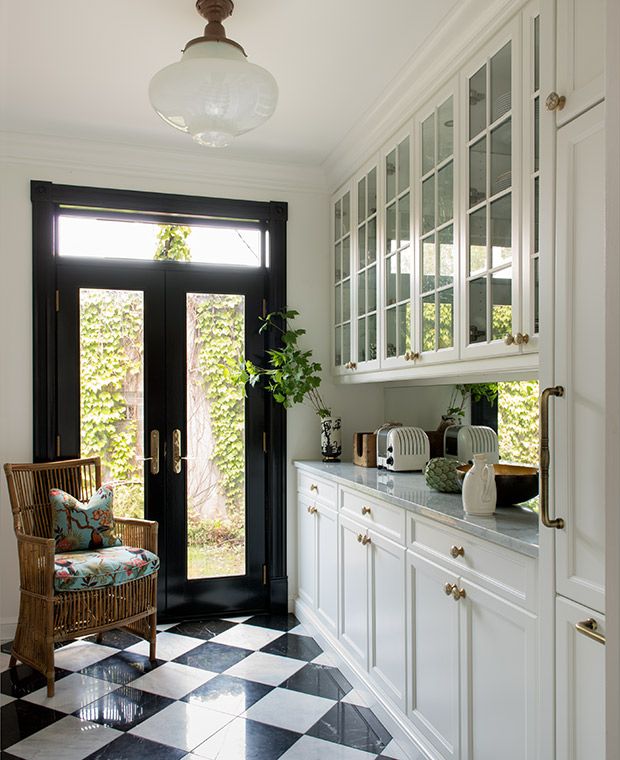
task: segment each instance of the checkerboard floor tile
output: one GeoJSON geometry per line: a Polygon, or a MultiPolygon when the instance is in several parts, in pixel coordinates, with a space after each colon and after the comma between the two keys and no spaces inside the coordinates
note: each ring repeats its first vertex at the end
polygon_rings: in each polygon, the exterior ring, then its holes
{"type": "Polygon", "coordinates": [[[406,755],[340,672],[293,615],[266,614],[174,623],[158,626],[157,661],[148,661],[148,645],[125,631],[109,631],[98,644],[95,636],[64,643],[56,649],[57,680],[55,697],[47,698],[45,678],[24,664],[8,670],[8,645],[2,645],[0,717],[1,730],[0,760],[44,758],[50,760],[280,760],[402,760],[406,755]]]}

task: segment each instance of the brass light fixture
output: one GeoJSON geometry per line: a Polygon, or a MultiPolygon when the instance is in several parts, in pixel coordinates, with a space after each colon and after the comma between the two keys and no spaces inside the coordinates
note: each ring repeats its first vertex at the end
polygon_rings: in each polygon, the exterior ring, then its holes
{"type": "Polygon", "coordinates": [[[272,75],[262,67],[249,63],[241,45],[227,37],[222,22],[232,14],[234,7],[232,0],[197,0],[196,7],[199,14],[208,21],[203,36],[192,39],[186,44],[181,60],[164,68],[152,78],[149,89],[150,101],[157,114],[170,125],[189,134],[200,144],[212,147],[226,147],[236,137],[261,125],[274,113],[278,97],[278,87],[272,75]]]}

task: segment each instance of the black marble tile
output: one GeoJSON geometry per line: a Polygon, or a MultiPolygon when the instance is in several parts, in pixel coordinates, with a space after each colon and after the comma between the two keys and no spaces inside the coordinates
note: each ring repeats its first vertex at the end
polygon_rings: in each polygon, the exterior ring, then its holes
{"type": "MultiPolygon", "coordinates": [[[[15,667],[3,672],[0,677],[0,689],[2,693],[13,697],[20,698],[37,690],[47,685],[47,679],[39,672],[26,665],[20,664],[15,667]]],[[[70,671],[59,668],[55,668],[55,677],[56,681],[70,675],[70,671]]]]}
{"type": "Polygon", "coordinates": [[[283,683],[280,687],[330,699],[339,700],[352,690],[352,686],[337,668],[320,665],[312,663],[308,663],[283,683]]]}
{"type": "Polygon", "coordinates": [[[4,751],[0,751],[0,760],[22,760],[16,756],[4,751]]]}
{"type": "Polygon", "coordinates": [[[150,661],[147,656],[125,651],[119,652],[82,669],[80,672],[85,675],[125,685],[162,665],[166,661],[160,660],[150,661]]]}
{"type": "Polygon", "coordinates": [[[89,755],[85,760],[180,760],[186,756],[185,751],[154,742],[131,734],[124,734],[101,749],[89,755]]]}
{"type": "Polygon", "coordinates": [[[73,715],[85,721],[92,721],[118,730],[127,731],[160,711],[174,702],[175,700],[126,686],[124,686],[114,691],[109,693],[74,712],[73,715]]]}
{"type": "Polygon", "coordinates": [[[296,617],[291,614],[263,614],[254,616],[246,621],[245,624],[287,632],[296,627],[300,624],[296,617]]]}
{"type": "Polygon", "coordinates": [[[245,658],[253,653],[252,651],[235,647],[228,646],[216,643],[207,642],[178,657],[173,661],[189,666],[220,673],[228,669],[245,658]]]}
{"type": "Polygon", "coordinates": [[[144,640],[140,637],[135,635],[127,631],[119,629],[114,629],[103,632],[101,641],[97,642],[97,635],[95,635],[85,638],[89,642],[99,643],[105,646],[120,649],[125,649],[138,643],[144,640]]]}
{"type": "Polygon", "coordinates": [[[277,760],[300,738],[300,734],[284,729],[237,717],[209,740],[209,749],[214,748],[211,755],[219,760],[277,760]]]}
{"type": "Polygon", "coordinates": [[[239,678],[223,675],[219,675],[212,679],[184,697],[183,701],[196,704],[226,713],[239,715],[271,691],[273,687],[239,678]]]}
{"type": "Polygon", "coordinates": [[[307,733],[311,736],[371,753],[380,754],[386,747],[392,738],[370,709],[346,703],[339,702],[326,713],[307,733]]]}
{"type": "Polygon", "coordinates": [[[320,655],[323,651],[315,641],[310,637],[287,633],[271,642],[260,650],[266,653],[288,657],[300,660],[310,661],[320,655]]]}
{"type": "Polygon", "coordinates": [[[224,632],[237,625],[231,622],[218,619],[203,621],[188,621],[180,623],[167,631],[169,633],[179,634],[201,639],[208,640],[219,634],[224,632]]]}
{"type": "Polygon", "coordinates": [[[10,747],[20,741],[45,728],[66,716],[66,714],[45,707],[20,700],[16,700],[3,706],[0,710],[1,734],[0,745],[3,750],[10,747]]]}

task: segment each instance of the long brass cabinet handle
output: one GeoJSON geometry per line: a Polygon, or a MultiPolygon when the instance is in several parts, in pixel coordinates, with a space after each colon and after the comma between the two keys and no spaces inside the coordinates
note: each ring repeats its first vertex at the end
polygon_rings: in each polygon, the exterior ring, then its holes
{"type": "Polygon", "coordinates": [[[181,474],[182,462],[181,431],[178,429],[174,429],[172,435],[172,472],[176,474],[181,474]]]}
{"type": "Polygon", "coordinates": [[[151,475],[158,475],[160,470],[159,458],[160,446],[160,436],[158,430],[152,430],[150,433],[150,456],[142,459],[146,462],[146,461],[150,462],[149,470],[151,475]]]}
{"type": "Polygon", "coordinates": [[[592,618],[587,619],[587,620],[576,623],[575,627],[577,631],[594,640],[604,645],[606,644],[606,637],[598,631],[598,624],[596,620],[592,618]]]}
{"type": "Polygon", "coordinates": [[[543,390],[540,400],[540,515],[542,524],[546,527],[560,529],[564,528],[564,521],[561,517],[553,519],[549,517],[549,506],[548,502],[549,492],[549,469],[550,461],[549,438],[549,397],[564,397],[565,389],[561,386],[553,386],[543,390]]]}

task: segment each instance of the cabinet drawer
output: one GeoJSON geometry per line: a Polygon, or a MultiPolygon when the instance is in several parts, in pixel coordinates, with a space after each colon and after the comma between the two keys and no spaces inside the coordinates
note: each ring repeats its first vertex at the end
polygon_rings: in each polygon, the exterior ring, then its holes
{"type": "Polygon", "coordinates": [[[337,508],[337,488],[336,483],[317,477],[313,474],[298,470],[298,492],[303,496],[319,500],[335,509],[337,508]]]}
{"type": "Polygon", "coordinates": [[[451,571],[474,580],[493,592],[530,610],[536,610],[536,560],[459,531],[435,524],[423,518],[408,515],[408,542],[411,547],[442,560],[451,571]],[[464,553],[452,556],[453,548],[462,549],[464,553]]]}
{"type": "Polygon", "coordinates": [[[405,543],[405,511],[401,508],[369,498],[356,492],[343,489],[341,491],[341,511],[352,518],[358,523],[373,529],[401,544],[405,543]]]}

